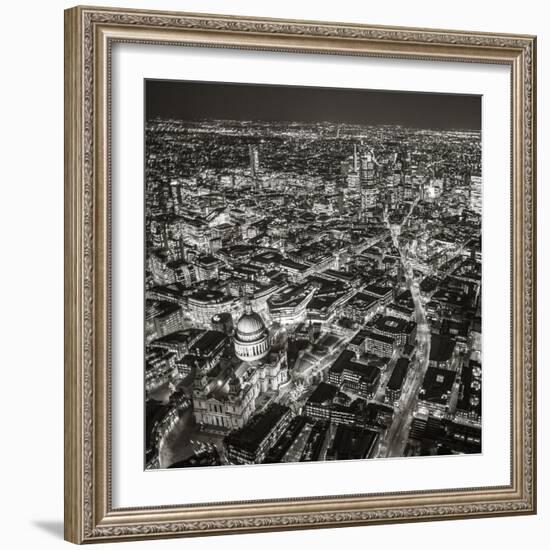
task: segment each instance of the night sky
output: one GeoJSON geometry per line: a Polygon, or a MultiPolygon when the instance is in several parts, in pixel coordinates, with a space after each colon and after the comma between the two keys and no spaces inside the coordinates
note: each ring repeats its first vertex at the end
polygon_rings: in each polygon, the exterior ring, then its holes
{"type": "Polygon", "coordinates": [[[263,121],[332,122],[372,125],[398,125],[416,128],[481,130],[481,96],[471,95],[378,91],[347,89],[268,85],[234,84],[186,81],[146,80],[146,118],[174,118],[182,120],[217,119],[263,121]]]}

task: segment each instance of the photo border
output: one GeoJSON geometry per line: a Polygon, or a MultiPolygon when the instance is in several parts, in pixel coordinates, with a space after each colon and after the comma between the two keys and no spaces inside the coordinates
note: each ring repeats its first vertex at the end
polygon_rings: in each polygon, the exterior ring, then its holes
{"type": "Polygon", "coordinates": [[[536,323],[535,271],[536,229],[535,154],[536,37],[530,36],[373,26],[100,8],[77,7],[65,11],[65,514],[65,539],[78,543],[166,537],[251,532],[536,513],[535,365],[536,323]],[[114,510],[111,504],[110,427],[110,260],[110,135],[111,46],[117,42],[207,47],[430,60],[507,64],[512,70],[512,473],[510,486],[485,488],[256,501],[195,506],[168,506],[114,510]]]}

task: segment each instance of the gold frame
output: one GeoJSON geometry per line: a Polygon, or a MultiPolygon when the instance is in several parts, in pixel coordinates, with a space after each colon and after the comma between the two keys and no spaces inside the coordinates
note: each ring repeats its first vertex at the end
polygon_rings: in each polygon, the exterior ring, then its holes
{"type": "Polygon", "coordinates": [[[535,105],[536,38],[532,36],[372,26],[365,25],[102,8],[76,7],[65,11],[65,486],[65,539],[77,543],[252,532],[536,513],[535,369],[536,317],[535,274],[536,270],[535,105]],[[112,509],[110,494],[110,409],[109,318],[110,214],[109,191],[110,54],[112,43],[124,41],[231,48],[491,63],[509,65],[512,73],[512,405],[512,442],[511,481],[510,486],[391,494],[360,495],[128,509],[112,509]]]}

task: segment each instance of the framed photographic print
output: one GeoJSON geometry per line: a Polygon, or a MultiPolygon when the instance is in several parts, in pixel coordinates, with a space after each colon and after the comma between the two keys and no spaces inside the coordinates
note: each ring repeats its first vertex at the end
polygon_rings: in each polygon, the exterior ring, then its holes
{"type": "Polygon", "coordinates": [[[79,7],[65,11],[65,537],[79,543],[535,513],[535,37],[528,36],[79,7]]]}

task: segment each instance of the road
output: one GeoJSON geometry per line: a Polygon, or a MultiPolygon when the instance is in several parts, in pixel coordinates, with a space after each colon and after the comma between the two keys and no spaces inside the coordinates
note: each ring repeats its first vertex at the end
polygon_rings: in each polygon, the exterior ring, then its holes
{"type": "Polygon", "coordinates": [[[393,423],[379,443],[378,457],[398,457],[403,456],[407,442],[413,418],[413,414],[416,408],[418,400],[418,395],[427,367],[427,362],[423,361],[421,362],[415,361],[409,370],[409,374],[404,382],[402,394],[395,412],[393,423]]]}
{"type": "Polygon", "coordinates": [[[419,199],[417,198],[411,205],[410,209],[401,224],[390,223],[387,211],[385,215],[385,221],[392,238],[393,243],[399,254],[400,261],[404,269],[406,284],[411,294],[415,311],[415,318],[417,325],[417,350],[415,362],[411,366],[395,413],[393,422],[378,445],[377,457],[392,457],[403,456],[407,442],[413,418],[413,413],[416,408],[419,392],[428,367],[431,344],[431,332],[429,322],[422,302],[418,280],[414,273],[411,259],[408,255],[406,250],[399,241],[402,226],[408,221],[419,199]]]}
{"type": "Polygon", "coordinates": [[[194,419],[191,406],[187,410],[182,413],[179,420],[170,432],[165,438],[159,449],[159,459],[161,468],[165,468],[174,463],[188,458],[194,454],[194,450],[190,440],[190,436],[193,430],[194,424],[194,419]]]}
{"type": "Polygon", "coordinates": [[[310,435],[312,427],[312,424],[307,423],[301,431],[297,438],[293,442],[290,447],[285,454],[281,461],[286,463],[290,462],[292,463],[300,461],[301,457],[310,435]]]}

